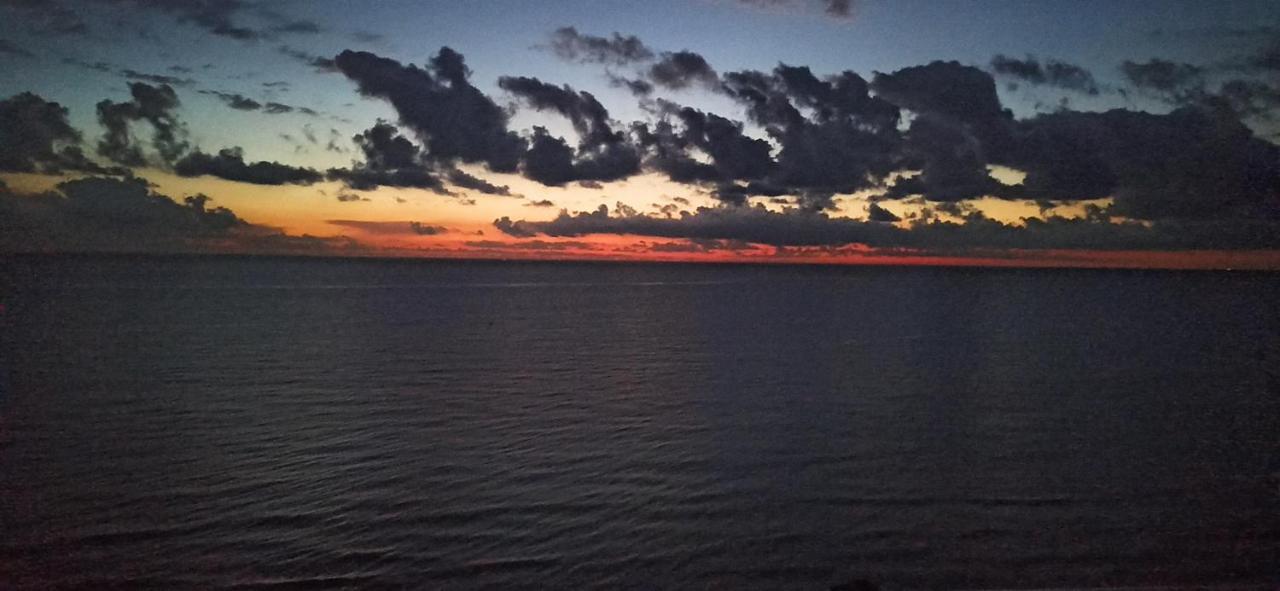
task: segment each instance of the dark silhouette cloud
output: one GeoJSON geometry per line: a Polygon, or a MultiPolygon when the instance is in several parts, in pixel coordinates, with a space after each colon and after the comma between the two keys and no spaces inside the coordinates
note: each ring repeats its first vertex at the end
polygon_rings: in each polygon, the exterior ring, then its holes
{"type": "Polygon", "coordinates": [[[541,200],[531,201],[525,203],[525,206],[532,207],[555,207],[555,203],[546,199],[541,200]]]}
{"type": "Polygon", "coordinates": [[[609,74],[610,85],[614,87],[625,88],[635,96],[640,97],[645,97],[653,93],[654,89],[653,84],[645,80],[638,78],[629,78],[612,74],[609,74]]]}
{"type": "Polygon", "coordinates": [[[718,192],[723,199],[745,193],[774,196],[790,193],[804,194],[807,202],[824,206],[830,194],[850,192],[868,187],[895,168],[901,139],[897,130],[898,108],[879,97],[870,96],[867,82],[853,72],[845,72],[821,81],[806,68],[791,67],[783,64],[770,73],[746,71],[728,73],[723,78],[723,91],[745,106],[749,117],[766,131],[779,146],[772,171],[763,181],[752,185],[723,188],[718,192]]]}
{"type": "Polygon", "coordinates": [[[555,111],[569,119],[579,136],[579,145],[575,153],[563,139],[552,137],[544,128],[536,127],[523,161],[525,176],[547,185],[562,185],[569,182],[586,180],[609,181],[627,177],[639,171],[640,155],[623,132],[613,129],[608,112],[589,92],[576,92],[568,86],[558,87],[527,77],[503,77],[499,79],[500,87],[518,97],[535,109],[555,111]]]}
{"type": "Polygon", "coordinates": [[[737,0],[740,4],[762,8],[779,8],[792,7],[802,9],[814,8],[819,9],[826,15],[832,18],[843,20],[851,19],[854,14],[854,0],[737,0]]]}
{"type": "Polygon", "coordinates": [[[611,215],[605,205],[594,211],[571,214],[564,212],[548,222],[514,221],[507,217],[496,219],[493,226],[504,233],[521,239],[535,236],[578,237],[595,234],[633,235],[696,240],[726,240],[780,247],[833,246],[860,244],[883,248],[904,248],[952,253],[975,249],[1258,249],[1280,247],[1280,223],[1273,221],[1230,222],[1173,220],[1150,225],[1055,217],[1044,220],[1028,219],[1023,226],[1005,224],[974,213],[961,222],[918,221],[906,229],[881,222],[832,217],[823,213],[798,210],[774,212],[759,206],[701,208],[674,218],[635,214],[611,215]]]}
{"type": "Polygon", "coordinates": [[[359,190],[371,190],[383,185],[406,188],[421,188],[447,194],[442,183],[432,169],[432,164],[427,161],[421,149],[409,139],[400,134],[397,128],[382,120],[378,120],[374,126],[353,137],[353,141],[365,156],[365,162],[357,164],[348,169],[330,169],[327,174],[330,179],[343,181],[351,188],[359,190]]]}
{"type": "Polygon", "coordinates": [[[507,186],[494,184],[469,174],[459,169],[454,169],[449,171],[446,177],[449,182],[453,185],[461,188],[468,189],[491,195],[508,196],[513,195],[507,186]]]}
{"type": "Polygon", "coordinates": [[[1121,72],[1132,85],[1138,89],[1152,91],[1169,95],[1176,95],[1201,84],[1204,69],[1198,66],[1154,58],[1146,62],[1124,61],[1120,67],[1121,72]]]}
{"type": "Polygon", "coordinates": [[[200,90],[199,93],[214,96],[216,97],[229,107],[236,110],[253,111],[258,110],[262,108],[262,104],[257,101],[239,94],[208,90],[200,90]]]}
{"type": "Polygon", "coordinates": [[[382,120],[378,120],[373,127],[353,137],[354,142],[366,156],[366,167],[382,170],[416,167],[421,165],[421,156],[419,148],[413,142],[401,135],[395,127],[382,120]]]}
{"type": "Polygon", "coordinates": [[[45,100],[40,96],[27,92],[0,100],[0,172],[35,172],[53,174],[69,171],[80,171],[101,174],[125,174],[124,169],[107,169],[87,159],[80,146],[81,134],[71,126],[68,120],[68,110],[58,103],[45,100]]]}
{"type": "Polygon", "coordinates": [[[269,102],[263,103],[238,93],[233,93],[209,90],[198,90],[199,93],[215,97],[232,109],[244,111],[257,111],[271,115],[276,115],[294,113],[299,113],[312,116],[319,116],[318,112],[309,108],[290,105],[277,102],[269,102]]]}
{"type": "Polygon", "coordinates": [[[993,78],[982,70],[953,61],[934,61],[927,65],[907,67],[888,74],[876,73],[870,87],[882,98],[900,107],[919,113],[934,113],[969,123],[982,123],[1010,116],[1000,105],[993,78]]]}
{"type": "Polygon", "coordinates": [[[332,58],[315,55],[286,45],[281,45],[277,49],[281,54],[287,56],[312,68],[317,72],[324,73],[337,72],[337,66],[332,58]]]}
{"type": "Polygon", "coordinates": [[[498,83],[501,88],[522,99],[535,110],[553,110],[570,120],[578,134],[582,146],[591,148],[624,140],[623,134],[612,129],[607,109],[590,93],[583,91],[576,92],[569,86],[558,87],[530,77],[504,77],[499,78],[498,83]]]}
{"type": "Polygon", "coordinates": [[[715,71],[701,55],[687,50],[674,52],[664,52],[658,61],[651,66],[647,71],[649,81],[658,86],[675,90],[688,88],[697,85],[708,87],[714,87],[718,81],[718,77],[715,71]]]}
{"type": "Polygon", "coordinates": [[[289,235],[277,230],[248,223],[227,208],[210,206],[211,198],[201,194],[190,195],[179,201],[151,190],[149,182],[141,178],[118,179],[92,177],[60,183],[56,191],[33,195],[19,195],[0,187],[0,252],[193,252],[226,251],[265,253],[327,253],[360,252],[364,247],[351,240],[289,235]]]}
{"type": "Polygon", "coordinates": [[[897,222],[902,219],[897,215],[875,203],[871,203],[868,207],[868,221],[875,222],[897,222]]]}
{"type": "Polygon", "coordinates": [[[380,186],[429,189],[442,194],[447,194],[440,179],[427,169],[421,168],[411,168],[384,170],[356,166],[348,169],[336,168],[328,170],[326,174],[329,179],[343,181],[349,187],[356,190],[373,190],[380,186]]]}
{"type": "Polygon", "coordinates": [[[1091,72],[1079,66],[1055,60],[1047,60],[1042,64],[1036,57],[1028,55],[1025,59],[1019,59],[997,54],[991,61],[992,71],[1030,84],[1056,87],[1095,96],[1100,93],[1100,88],[1091,72]]]}
{"type": "Polygon", "coordinates": [[[147,162],[140,146],[135,143],[130,133],[130,123],[144,121],[150,124],[153,131],[151,143],[162,163],[172,163],[188,150],[185,127],[177,117],[175,112],[180,103],[172,87],[164,84],[153,86],[139,82],[129,83],[132,101],[118,103],[105,99],[97,104],[97,114],[100,123],[107,131],[97,148],[100,155],[125,166],[144,166],[147,162]]]}
{"type": "Polygon", "coordinates": [[[416,221],[375,221],[332,219],[325,222],[337,226],[355,229],[367,234],[394,236],[392,235],[409,236],[437,235],[452,232],[448,227],[428,224],[416,221]]]}
{"type": "Polygon", "coordinates": [[[151,191],[147,182],[141,178],[116,179],[92,177],[60,183],[56,192],[39,195],[13,195],[0,188],[0,249],[4,251],[38,250],[53,247],[63,250],[135,250],[177,246],[189,240],[226,236],[246,224],[228,209],[208,207],[209,198],[202,195],[187,197],[183,203],[151,191]]]}
{"type": "Polygon", "coordinates": [[[652,59],[655,53],[635,36],[624,36],[615,31],[610,38],[581,34],[572,26],[559,28],[552,33],[549,49],[556,55],[562,59],[570,61],[616,65],[625,65],[652,59]]]}
{"type": "Polygon", "coordinates": [[[507,129],[507,113],[468,82],[469,72],[460,54],[445,46],[424,69],[365,52],[344,51],[335,58],[336,67],[356,84],[361,95],[386,99],[399,114],[401,124],[414,131],[427,147],[427,158],[434,162],[460,161],[471,163],[485,163],[496,172],[515,172],[526,145],[525,141],[507,129]]]}
{"type": "Polygon", "coordinates": [[[190,177],[207,175],[229,180],[262,185],[311,184],[322,180],[323,175],[312,169],[295,167],[275,162],[262,162],[246,163],[243,157],[243,150],[238,147],[222,149],[214,156],[196,150],[174,163],[174,170],[179,176],[190,177]]]}
{"type": "Polygon", "coordinates": [[[195,85],[195,81],[189,78],[176,77],[172,76],[152,74],[140,72],[130,69],[120,69],[119,74],[127,79],[148,82],[155,84],[163,84],[179,87],[195,85]]]}
{"type": "Polygon", "coordinates": [[[429,225],[418,222],[410,222],[409,225],[413,233],[420,235],[437,235],[449,232],[448,228],[441,226],[437,226],[429,225]]]}
{"type": "Polygon", "coordinates": [[[1262,216],[1274,206],[1280,186],[1280,147],[1258,138],[1230,112],[1189,106],[1165,115],[1119,110],[1101,113],[1067,112],[1040,116],[1021,124],[1023,137],[1008,164],[1028,172],[1023,186],[1027,197],[1057,199],[1088,199],[1111,195],[1115,198],[1113,214],[1151,220],[1175,218],[1194,219],[1234,217],[1245,218],[1262,216]]]}

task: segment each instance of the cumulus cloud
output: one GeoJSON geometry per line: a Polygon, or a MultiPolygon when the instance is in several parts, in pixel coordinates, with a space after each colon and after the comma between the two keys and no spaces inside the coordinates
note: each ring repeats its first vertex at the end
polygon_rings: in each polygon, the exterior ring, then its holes
{"type": "Polygon", "coordinates": [[[364,247],[351,240],[289,235],[277,230],[248,223],[227,208],[210,206],[212,199],[202,194],[189,195],[180,201],[151,190],[151,184],[140,178],[120,179],[92,177],[60,183],[55,191],[32,195],[16,194],[0,186],[0,252],[199,252],[222,251],[268,253],[325,253],[360,252],[364,247]]]}
{"type": "Polygon", "coordinates": [[[1100,88],[1092,73],[1079,66],[1056,60],[1047,60],[1042,64],[1038,58],[1029,55],[1022,59],[1014,58],[1003,55],[996,55],[991,62],[992,70],[997,73],[1030,84],[1056,87],[1089,95],[1096,95],[1100,93],[1100,88]]]}
{"type": "Polygon", "coordinates": [[[760,8],[788,8],[804,10],[819,10],[828,17],[840,20],[851,19],[854,15],[854,0],[735,0],[740,4],[760,8]]]}
{"type": "Polygon", "coordinates": [[[460,188],[468,189],[491,195],[507,196],[511,196],[512,194],[508,186],[494,184],[467,173],[459,169],[452,169],[447,174],[447,179],[453,185],[460,188]]]}
{"type": "Polygon", "coordinates": [[[701,85],[707,87],[714,87],[718,81],[718,77],[715,71],[702,55],[686,50],[674,52],[664,52],[658,61],[651,66],[647,72],[650,81],[655,85],[674,90],[683,89],[696,85],[701,85]]]}
{"type": "Polygon", "coordinates": [[[200,90],[199,93],[217,97],[221,101],[227,106],[233,109],[247,111],[255,111],[262,108],[262,104],[257,101],[239,94],[209,90],[200,90]]]}
{"type": "Polygon", "coordinates": [[[129,83],[132,101],[117,103],[107,99],[96,104],[99,123],[106,129],[106,133],[96,149],[100,155],[122,165],[135,167],[147,164],[141,146],[136,143],[130,133],[131,123],[144,121],[150,124],[153,131],[151,144],[163,164],[173,162],[189,149],[185,127],[175,114],[180,102],[172,87],[164,84],[153,86],[139,82],[129,83]]]}
{"type": "Polygon", "coordinates": [[[1121,72],[1132,85],[1141,90],[1147,90],[1173,96],[1183,93],[1203,83],[1204,69],[1195,65],[1156,58],[1144,62],[1124,61],[1120,67],[1121,72]]]}
{"type": "Polygon", "coordinates": [[[640,155],[623,132],[614,129],[609,119],[609,113],[589,92],[576,92],[567,85],[559,87],[528,77],[503,77],[499,79],[499,86],[518,97],[537,110],[552,110],[568,118],[579,135],[579,144],[576,152],[561,138],[553,137],[543,127],[536,127],[529,141],[529,148],[523,158],[523,172],[530,178],[547,185],[557,186],[574,181],[608,181],[627,177],[639,171],[640,155]]]}
{"type": "Polygon", "coordinates": [[[674,218],[626,213],[612,214],[603,206],[594,211],[572,214],[563,212],[551,221],[539,222],[498,218],[493,226],[510,237],[525,238],[542,235],[557,237],[578,237],[596,234],[634,235],[676,239],[733,241],[779,247],[832,247],[857,244],[880,248],[901,248],[952,253],[976,249],[1237,249],[1277,248],[1280,244],[1280,223],[1273,220],[1231,224],[1209,221],[1167,221],[1150,225],[1071,218],[1028,219],[1023,226],[1005,224],[973,213],[962,222],[919,221],[905,228],[877,221],[863,221],[798,210],[775,212],[761,206],[701,208],[674,218]]]}
{"type": "Polygon", "coordinates": [[[558,29],[552,33],[549,48],[555,55],[567,61],[619,65],[624,65],[652,59],[654,55],[653,51],[634,35],[624,36],[615,31],[609,38],[579,33],[575,27],[567,26],[558,29]]]}
{"type": "Polygon", "coordinates": [[[37,95],[27,92],[0,100],[0,172],[32,172],[55,174],[67,171],[81,171],[100,174],[124,174],[124,169],[107,169],[88,159],[80,148],[81,134],[69,124],[67,108],[55,102],[48,101],[37,95]]]}
{"type": "Polygon", "coordinates": [[[525,141],[507,128],[507,113],[468,81],[470,73],[462,56],[445,46],[430,61],[426,68],[401,63],[366,52],[344,51],[335,58],[335,65],[343,74],[355,82],[361,95],[386,99],[398,113],[401,124],[415,132],[427,148],[427,158],[435,162],[459,161],[470,163],[485,163],[496,172],[515,172],[526,145],[525,141]]]}
{"type": "Polygon", "coordinates": [[[222,149],[214,156],[196,150],[174,163],[174,170],[179,176],[190,177],[209,175],[229,180],[262,185],[311,184],[322,180],[323,175],[312,169],[295,167],[275,162],[262,162],[246,163],[243,157],[243,150],[238,147],[222,149]]]}
{"type": "Polygon", "coordinates": [[[379,119],[374,126],[354,136],[353,140],[365,157],[365,161],[346,169],[330,169],[327,174],[330,179],[344,181],[348,187],[359,190],[371,190],[381,186],[427,189],[442,193],[447,193],[420,147],[402,135],[396,127],[379,119]]]}

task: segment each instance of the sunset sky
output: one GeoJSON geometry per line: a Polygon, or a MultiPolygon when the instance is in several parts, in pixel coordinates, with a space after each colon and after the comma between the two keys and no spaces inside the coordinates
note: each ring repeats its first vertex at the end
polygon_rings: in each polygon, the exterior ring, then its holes
{"type": "Polygon", "coordinates": [[[1107,1],[743,0],[382,2],[207,0],[0,0],[0,252],[215,252],[322,255],[1081,266],[1280,268],[1280,4],[1262,1],[1107,1]]]}

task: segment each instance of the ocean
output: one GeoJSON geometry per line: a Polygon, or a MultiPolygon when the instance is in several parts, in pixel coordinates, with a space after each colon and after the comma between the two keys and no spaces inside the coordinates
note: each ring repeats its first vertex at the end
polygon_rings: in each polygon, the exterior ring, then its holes
{"type": "Polygon", "coordinates": [[[252,257],[26,256],[0,259],[0,587],[18,589],[640,588],[819,589],[861,580],[884,589],[1275,585],[1280,575],[1280,273],[368,260],[252,257]]]}

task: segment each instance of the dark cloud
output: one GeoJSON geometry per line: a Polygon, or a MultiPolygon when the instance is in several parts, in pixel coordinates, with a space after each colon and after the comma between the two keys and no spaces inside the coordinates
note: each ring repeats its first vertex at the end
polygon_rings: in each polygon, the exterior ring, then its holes
{"type": "Polygon", "coordinates": [[[10,41],[4,39],[0,39],[0,54],[5,54],[27,58],[34,58],[35,56],[32,52],[10,41]]]}
{"type": "Polygon", "coordinates": [[[983,123],[1008,117],[1007,112],[1001,107],[993,80],[990,75],[977,68],[966,66],[954,61],[934,61],[927,65],[907,67],[888,74],[876,73],[870,86],[879,96],[900,107],[919,113],[934,113],[967,123],[983,123]]]}
{"type": "Polygon", "coordinates": [[[898,108],[878,97],[870,96],[867,82],[852,71],[820,80],[806,68],[780,65],[771,73],[744,71],[725,74],[723,84],[724,92],[745,106],[749,117],[769,134],[779,146],[771,173],[760,182],[743,186],[722,187],[718,194],[723,199],[734,201],[743,194],[776,196],[788,193],[805,194],[808,202],[823,206],[831,194],[849,192],[869,187],[895,167],[900,136],[897,130],[898,108]]]}
{"type": "Polygon", "coordinates": [[[117,70],[112,64],[103,61],[89,62],[75,58],[69,57],[64,57],[61,61],[62,63],[100,72],[108,73],[112,73],[117,70]]]}
{"type": "Polygon", "coordinates": [[[1240,116],[1250,118],[1272,119],[1277,109],[1280,109],[1280,87],[1269,83],[1256,80],[1234,79],[1223,83],[1218,90],[1215,98],[1240,116]]]}
{"type": "Polygon", "coordinates": [[[248,27],[236,25],[235,20],[248,5],[240,0],[98,0],[104,4],[131,7],[140,10],[148,10],[166,14],[184,23],[189,23],[216,35],[241,40],[255,40],[263,36],[261,32],[248,27]]]}
{"type": "Polygon", "coordinates": [[[292,47],[287,45],[282,45],[276,48],[281,54],[287,56],[312,68],[317,72],[323,73],[338,72],[337,67],[333,59],[312,54],[292,47]]]}
{"type": "Polygon", "coordinates": [[[716,115],[662,101],[658,105],[668,119],[680,123],[679,128],[667,120],[661,121],[651,129],[643,124],[635,129],[640,143],[648,152],[647,167],[664,173],[677,182],[712,182],[727,183],[736,179],[751,180],[763,178],[774,169],[769,142],[744,135],[742,124],[716,115]],[[710,161],[705,163],[695,158],[694,150],[710,161]]]}
{"type": "Polygon", "coordinates": [[[150,124],[153,131],[151,143],[162,163],[172,163],[188,150],[185,127],[177,117],[175,112],[180,103],[174,90],[168,85],[153,86],[139,82],[129,83],[132,101],[118,103],[105,99],[97,104],[97,113],[100,124],[106,129],[106,133],[96,149],[100,155],[125,166],[144,166],[147,162],[140,146],[135,143],[130,133],[130,123],[144,121],[150,124]]]}
{"type": "MultiPolygon", "coordinates": [[[[429,189],[443,194],[447,194],[441,181],[431,168],[431,163],[426,161],[421,149],[409,139],[400,134],[398,129],[383,120],[378,120],[374,126],[354,136],[353,140],[365,157],[365,162],[354,165],[348,169],[330,169],[327,174],[331,180],[342,180],[348,187],[359,190],[371,190],[381,186],[429,189]]],[[[334,139],[330,139],[329,146],[335,146],[334,139]]]]}
{"type": "Polygon", "coordinates": [[[999,74],[1011,77],[1030,84],[1051,86],[1091,95],[1099,95],[1100,89],[1092,73],[1079,66],[1055,60],[1047,60],[1042,64],[1036,57],[1028,55],[1024,60],[997,54],[991,61],[992,70],[999,74]]]}
{"type": "Polygon", "coordinates": [[[447,227],[429,225],[418,222],[410,222],[409,225],[413,233],[420,235],[437,235],[450,232],[450,231],[447,227]]]}
{"type": "Polygon", "coordinates": [[[1113,196],[1115,215],[1154,220],[1177,218],[1189,219],[1252,218],[1267,215],[1268,208],[1274,208],[1280,185],[1280,147],[1258,138],[1231,113],[1196,107],[1185,107],[1164,115],[1118,110],[1101,113],[1067,112],[1040,116],[1019,125],[1024,135],[1008,164],[1028,172],[1023,187],[1028,198],[1079,199],[1113,196]]]}
{"type": "Polygon", "coordinates": [[[191,86],[195,84],[195,81],[189,78],[185,78],[163,75],[152,74],[139,72],[131,69],[120,69],[119,74],[127,79],[148,82],[155,84],[166,84],[172,86],[191,86]]]}
{"type": "Polygon", "coordinates": [[[1185,92],[1190,88],[1201,85],[1204,69],[1198,66],[1155,58],[1143,63],[1124,61],[1120,67],[1121,72],[1134,87],[1168,95],[1175,95],[1185,92]]]}
{"type": "Polygon", "coordinates": [[[525,203],[525,206],[532,207],[555,207],[555,203],[546,199],[541,200],[531,201],[525,203]]]}
{"type": "Polygon", "coordinates": [[[640,97],[645,97],[653,93],[654,89],[653,84],[645,80],[637,78],[629,78],[612,74],[609,74],[610,85],[614,87],[625,88],[635,96],[640,97]]]}
{"type": "Polygon", "coordinates": [[[319,253],[338,254],[364,251],[362,246],[348,239],[331,239],[288,235],[278,230],[247,223],[226,207],[210,207],[211,198],[201,194],[190,195],[180,201],[152,191],[150,183],[140,178],[116,179],[93,177],[61,183],[54,192],[35,195],[18,195],[0,188],[0,252],[197,252],[226,251],[264,253],[319,253]]]}
{"type": "Polygon", "coordinates": [[[357,83],[360,94],[386,99],[399,114],[401,124],[414,131],[427,147],[427,158],[434,162],[460,161],[471,163],[485,163],[496,172],[514,172],[527,143],[507,128],[507,115],[503,109],[468,82],[469,72],[460,54],[445,46],[431,59],[426,69],[404,64],[366,52],[344,51],[335,58],[337,69],[357,83]]]}
{"type": "Polygon", "coordinates": [[[648,79],[654,84],[665,88],[678,90],[697,85],[712,88],[718,84],[718,76],[715,71],[701,55],[690,51],[662,52],[660,59],[647,70],[648,79]]]}
{"type": "MultiPolygon", "coordinates": [[[[127,68],[120,68],[108,62],[101,61],[91,62],[70,57],[64,57],[60,62],[70,65],[94,71],[115,74],[125,79],[181,87],[196,86],[196,81],[190,78],[146,73],[127,68]]],[[[173,71],[177,66],[169,68],[173,71]]]]}
{"type": "Polygon", "coordinates": [[[472,248],[513,251],[552,251],[579,250],[596,250],[596,247],[588,243],[576,241],[561,241],[555,242],[536,240],[512,243],[488,240],[482,241],[469,241],[464,244],[472,248]]]}
{"type": "Polygon", "coordinates": [[[569,85],[558,87],[530,77],[500,77],[498,83],[501,88],[522,99],[535,110],[553,110],[570,120],[578,134],[582,146],[589,148],[622,141],[624,137],[622,133],[615,131],[610,124],[608,110],[591,94],[584,91],[575,92],[569,85]]]}
{"type": "Polygon", "coordinates": [[[453,185],[461,188],[468,189],[491,195],[508,196],[513,195],[507,186],[494,184],[469,174],[459,169],[454,169],[449,171],[446,177],[449,182],[453,185]]]}
{"type": "Polygon", "coordinates": [[[760,8],[777,8],[818,9],[824,14],[834,19],[843,20],[851,19],[854,14],[854,0],[737,0],[739,4],[760,8]]]}
{"type": "Polygon", "coordinates": [[[761,207],[727,207],[705,208],[673,218],[645,215],[611,215],[604,205],[595,211],[572,214],[564,212],[549,222],[514,221],[505,217],[494,221],[495,228],[513,237],[524,238],[536,236],[577,237],[595,234],[633,235],[696,240],[725,240],[782,247],[838,246],[860,244],[881,248],[902,248],[953,253],[976,249],[1255,249],[1280,247],[1280,224],[1275,221],[1230,222],[1198,221],[1165,221],[1151,225],[1053,217],[1046,220],[1030,219],[1022,226],[1001,223],[975,214],[960,222],[918,221],[906,229],[880,222],[831,217],[822,213],[797,210],[774,212],[761,207]]]}
{"type": "Polygon", "coordinates": [[[35,172],[53,174],[69,171],[80,171],[101,174],[124,174],[124,169],[106,169],[86,158],[80,146],[81,134],[71,126],[68,120],[68,110],[58,103],[45,100],[40,96],[27,92],[0,100],[0,172],[35,172]]]}
{"type": "Polygon", "coordinates": [[[387,170],[373,169],[359,166],[347,169],[335,168],[326,172],[329,179],[343,181],[349,187],[356,190],[373,190],[380,186],[429,189],[442,194],[447,194],[440,179],[427,169],[421,168],[411,168],[387,170]]]}
{"type": "Polygon", "coordinates": [[[88,27],[76,12],[56,0],[0,0],[0,8],[7,8],[9,12],[23,15],[34,28],[54,34],[82,34],[88,32],[88,27]]]}
{"type": "Polygon", "coordinates": [[[557,186],[576,181],[609,181],[621,179],[636,173],[639,169],[640,157],[635,148],[627,142],[618,142],[582,148],[576,153],[563,139],[550,135],[544,127],[535,127],[529,142],[529,148],[523,159],[522,171],[526,177],[549,186],[557,186]]]}
{"type": "Polygon", "coordinates": [[[323,175],[312,169],[295,167],[275,162],[262,162],[246,163],[243,157],[243,150],[237,147],[220,150],[216,155],[206,154],[197,150],[174,163],[174,171],[180,176],[191,177],[208,175],[229,180],[262,185],[311,184],[322,180],[323,175]]]}
{"type": "Polygon", "coordinates": [[[444,234],[453,231],[448,228],[441,226],[427,224],[416,221],[375,221],[332,219],[325,222],[337,226],[355,229],[367,234],[392,236],[391,235],[409,236],[432,235],[444,234]]]}
{"type": "Polygon", "coordinates": [[[317,111],[304,107],[298,107],[277,102],[271,102],[261,103],[253,99],[237,93],[208,90],[200,90],[199,93],[216,97],[230,108],[245,111],[259,111],[266,114],[273,115],[297,113],[313,116],[320,116],[317,111]]]}
{"type": "Polygon", "coordinates": [[[147,182],[141,178],[115,179],[95,177],[60,183],[56,192],[39,195],[19,196],[0,191],[0,251],[47,250],[78,251],[170,249],[191,241],[229,236],[247,225],[228,209],[208,207],[209,198],[202,195],[187,197],[183,203],[151,191],[147,182]]]}
{"type": "Polygon", "coordinates": [[[550,50],[563,60],[587,63],[597,63],[615,65],[625,65],[652,59],[655,53],[635,36],[624,36],[615,31],[610,38],[581,34],[572,25],[555,30],[551,35],[550,50]]]}
{"type": "Polygon", "coordinates": [[[897,222],[902,220],[899,216],[875,203],[871,203],[868,207],[868,221],[875,222],[897,222]]]}
{"type": "Polygon", "coordinates": [[[575,153],[562,139],[550,136],[543,127],[535,128],[529,149],[524,158],[524,173],[530,178],[548,185],[561,185],[568,182],[585,180],[608,181],[627,177],[639,171],[640,155],[623,132],[614,129],[609,119],[609,113],[589,92],[576,92],[568,86],[558,87],[527,77],[503,77],[498,80],[500,87],[518,97],[535,109],[556,111],[570,120],[579,136],[579,145],[575,153]]]}
{"type": "Polygon", "coordinates": [[[825,6],[825,12],[832,17],[841,18],[851,18],[853,13],[853,0],[824,0],[825,6]]]}
{"type": "Polygon", "coordinates": [[[353,137],[354,142],[366,156],[366,167],[381,170],[417,167],[422,165],[420,150],[412,141],[400,134],[395,127],[382,120],[378,120],[374,126],[353,137]]]}
{"type": "Polygon", "coordinates": [[[370,201],[370,199],[353,193],[340,192],[335,196],[339,202],[351,202],[370,201]]]}
{"type": "Polygon", "coordinates": [[[229,107],[236,110],[253,111],[258,110],[262,108],[262,104],[257,101],[239,94],[208,90],[200,90],[199,93],[214,96],[216,97],[229,107]]]}
{"type": "Polygon", "coordinates": [[[271,26],[268,30],[272,33],[281,34],[303,34],[310,35],[322,33],[323,29],[317,23],[307,20],[295,20],[271,26]]]}

